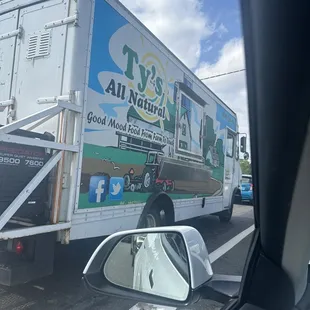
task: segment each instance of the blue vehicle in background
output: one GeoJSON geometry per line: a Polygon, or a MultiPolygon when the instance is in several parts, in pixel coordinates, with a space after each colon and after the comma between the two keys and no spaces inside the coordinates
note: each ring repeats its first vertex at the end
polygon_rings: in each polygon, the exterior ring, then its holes
{"type": "Polygon", "coordinates": [[[252,176],[250,175],[243,174],[242,177],[242,190],[241,188],[242,203],[248,203],[253,204],[253,191],[252,176]]]}

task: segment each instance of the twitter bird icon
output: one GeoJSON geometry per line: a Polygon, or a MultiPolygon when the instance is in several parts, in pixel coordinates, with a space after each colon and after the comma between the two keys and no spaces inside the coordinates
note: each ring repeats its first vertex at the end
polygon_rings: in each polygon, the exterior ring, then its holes
{"type": "Polygon", "coordinates": [[[111,177],[109,187],[109,199],[112,200],[123,200],[123,199],[124,179],[120,177],[111,177]]]}

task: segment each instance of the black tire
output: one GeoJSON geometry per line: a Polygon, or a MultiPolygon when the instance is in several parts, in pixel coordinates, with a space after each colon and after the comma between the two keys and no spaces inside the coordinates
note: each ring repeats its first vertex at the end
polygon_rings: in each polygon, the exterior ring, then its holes
{"type": "Polygon", "coordinates": [[[152,192],[154,184],[154,177],[153,172],[151,168],[148,167],[144,169],[142,176],[142,191],[145,192],[152,192]]]}
{"type": "MultiPolygon", "coordinates": [[[[141,227],[138,228],[144,228],[157,227],[162,226],[162,222],[160,213],[157,207],[152,207],[154,208],[150,208],[150,209],[147,213],[142,220],[141,227]],[[155,225],[156,226],[149,226],[148,223],[148,217],[152,219],[155,225]]],[[[135,241],[133,240],[131,248],[132,261],[132,267],[134,267],[135,258],[135,254],[133,250],[135,247],[135,241]]]]}
{"type": "Polygon", "coordinates": [[[233,212],[233,205],[231,202],[231,206],[227,209],[219,213],[219,218],[220,222],[225,223],[226,223],[230,222],[233,212]]]}
{"type": "Polygon", "coordinates": [[[143,228],[159,227],[162,226],[162,222],[161,218],[160,213],[157,207],[154,207],[149,210],[145,216],[145,217],[142,222],[143,228]],[[151,223],[152,221],[154,225],[155,226],[150,225],[151,223]]]}
{"type": "Polygon", "coordinates": [[[124,189],[127,191],[129,191],[131,187],[131,178],[129,174],[125,174],[123,178],[124,178],[124,189]]]}

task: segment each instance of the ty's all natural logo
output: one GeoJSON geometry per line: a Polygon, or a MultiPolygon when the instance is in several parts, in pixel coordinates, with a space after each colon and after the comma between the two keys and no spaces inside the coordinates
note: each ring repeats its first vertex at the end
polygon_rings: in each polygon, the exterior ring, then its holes
{"type": "Polygon", "coordinates": [[[128,104],[134,107],[140,117],[149,122],[153,123],[160,120],[161,126],[163,126],[163,120],[170,117],[166,108],[167,98],[167,87],[165,71],[160,61],[157,56],[151,53],[147,53],[140,58],[137,52],[132,49],[128,45],[124,45],[122,51],[123,55],[127,58],[127,65],[124,73],[129,81],[128,85],[118,83],[112,78],[104,91],[123,100],[128,96],[128,104]]]}

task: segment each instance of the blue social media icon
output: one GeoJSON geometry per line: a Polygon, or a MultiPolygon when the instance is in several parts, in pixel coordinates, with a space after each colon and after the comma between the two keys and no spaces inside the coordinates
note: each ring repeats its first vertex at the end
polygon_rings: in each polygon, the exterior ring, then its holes
{"type": "Polygon", "coordinates": [[[123,200],[123,199],[124,179],[120,177],[111,177],[109,187],[109,199],[112,200],[123,200]]]}
{"type": "Polygon", "coordinates": [[[89,199],[88,199],[90,203],[99,203],[105,201],[107,195],[108,185],[108,178],[105,176],[92,176],[90,180],[89,189],[89,199]]]}

